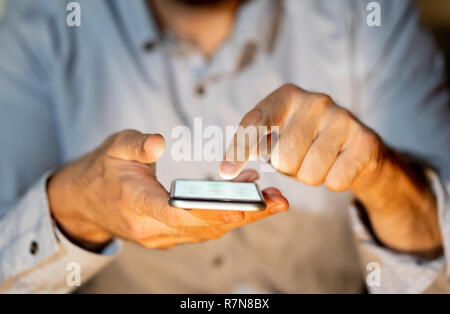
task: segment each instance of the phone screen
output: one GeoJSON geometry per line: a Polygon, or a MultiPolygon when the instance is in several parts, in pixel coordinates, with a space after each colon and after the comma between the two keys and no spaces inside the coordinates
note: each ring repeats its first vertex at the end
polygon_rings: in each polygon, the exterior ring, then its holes
{"type": "Polygon", "coordinates": [[[199,200],[235,201],[249,201],[260,202],[262,199],[255,183],[239,182],[215,181],[191,180],[176,180],[174,189],[175,188],[173,196],[177,198],[199,200]]]}

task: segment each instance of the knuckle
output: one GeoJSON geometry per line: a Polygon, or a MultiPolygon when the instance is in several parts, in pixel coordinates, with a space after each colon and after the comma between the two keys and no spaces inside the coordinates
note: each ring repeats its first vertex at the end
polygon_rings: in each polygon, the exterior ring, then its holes
{"type": "Polygon", "coordinates": [[[116,147],[120,146],[121,145],[126,141],[124,140],[130,136],[130,135],[135,133],[138,131],[130,129],[129,129],[126,129],[114,134],[112,139],[112,143],[111,146],[116,147]]]}
{"type": "Polygon", "coordinates": [[[263,122],[264,114],[262,110],[258,108],[255,108],[247,113],[244,117],[241,124],[245,126],[256,125],[258,125],[262,123],[263,122]]]}
{"type": "Polygon", "coordinates": [[[120,132],[116,133],[111,136],[109,142],[109,146],[108,144],[107,151],[110,153],[114,153],[115,150],[120,147],[121,144],[123,140],[124,135],[123,134],[124,130],[120,132]]]}
{"type": "Polygon", "coordinates": [[[374,170],[378,167],[380,158],[381,158],[381,140],[378,135],[372,132],[368,132],[366,136],[366,141],[369,152],[368,157],[367,168],[369,171],[374,170]]]}
{"type": "Polygon", "coordinates": [[[102,145],[102,148],[107,149],[109,149],[112,145],[112,144],[115,140],[116,136],[117,138],[118,133],[114,133],[110,135],[105,139],[105,140],[102,145]]]}
{"type": "Polygon", "coordinates": [[[298,95],[298,94],[301,90],[298,86],[292,83],[285,83],[287,84],[283,84],[279,89],[279,91],[283,93],[288,97],[294,97],[298,95]]]}
{"type": "Polygon", "coordinates": [[[335,116],[334,121],[339,125],[343,125],[348,126],[351,121],[353,120],[353,116],[352,115],[348,110],[343,108],[339,108],[336,115],[335,116]]]}
{"type": "Polygon", "coordinates": [[[365,142],[367,146],[368,147],[372,150],[377,150],[380,144],[380,139],[377,134],[373,133],[375,132],[366,131],[364,136],[365,138],[365,142]]]}
{"type": "Polygon", "coordinates": [[[118,143],[119,143],[128,135],[131,130],[125,129],[127,130],[123,130],[115,134],[113,143],[117,144],[118,143]]]}
{"type": "Polygon", "coordinates": [[[287,99],[288,102],[292,105],[299,103],[295,100],[297,100],[302,91],[302,89],[296,85],[291,83],[286,83],[279,88],[278,91],[282,96],[282,98],[287,99]]]}
{"type": "Polygon", "coordinates": [[[331,97],[329,95],[320,93],[316,93],[312,95],[311,102],[313,109],[319,112],[322,112],[328,109],[333,105],[333,101],[331,97]]]}

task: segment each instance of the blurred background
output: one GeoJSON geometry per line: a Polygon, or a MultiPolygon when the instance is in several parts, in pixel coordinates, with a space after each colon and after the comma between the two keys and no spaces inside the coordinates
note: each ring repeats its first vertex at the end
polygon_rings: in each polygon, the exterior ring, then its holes
{"type": "MultiPolygon", "coordinates": [[[[432,32],[436,40],[446,55],[447,63],[447,73],[450,74],[450,4],[450,0],[414,0],[417,1],[422,13],[422,19],[424,23],[432,32]]],[[[0,17],[2,14],[4,5],[7,0],[0,0],[0,17]]]]}

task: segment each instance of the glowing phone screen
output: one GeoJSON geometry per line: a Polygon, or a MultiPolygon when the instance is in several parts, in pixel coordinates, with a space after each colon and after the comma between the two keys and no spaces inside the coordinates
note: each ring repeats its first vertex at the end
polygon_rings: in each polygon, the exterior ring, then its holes
{"type": "Polygon", "coordinates": [[[235,201],[262,201],[262,200],[255,184],[254,183],[240,182],[212,181],[192,180],[177,180],[175,185],[174,198],[195,199],[224,200],[235,201]]]}

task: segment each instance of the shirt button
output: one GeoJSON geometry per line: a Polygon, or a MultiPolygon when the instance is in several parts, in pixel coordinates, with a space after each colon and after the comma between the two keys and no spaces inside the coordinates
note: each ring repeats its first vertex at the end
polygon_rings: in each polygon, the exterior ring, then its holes
{"type": "Polygon", "coordinates": [[[32,241],[30,245],[30,252],[32,255],[36,255],[38,251],[39,247],[37,242],[36,241],[32,241]]]}
{"type": "Polygon", "coordinates": [[[195,87],[195,91],[198,96],[203,96],[205,93],[206,92],[205,87],[203,84],[199,84],[195,87]]]}
{"type": "Polygon", "coordinates": [[[156,43],[152,41],[148,41],[150,42],[146,42],[143,46],[143,49],[148,52],[152,51],[155,48],[156,44],[156,43]]]}
{"type": "Polygon", "coordinates": [[[224,258],[221,256],[216,256],[212,261],[212,265],[215,267],[219,267],[223,265],[224,261],[224,258]]]}

